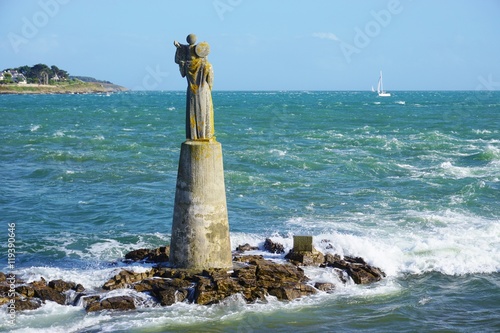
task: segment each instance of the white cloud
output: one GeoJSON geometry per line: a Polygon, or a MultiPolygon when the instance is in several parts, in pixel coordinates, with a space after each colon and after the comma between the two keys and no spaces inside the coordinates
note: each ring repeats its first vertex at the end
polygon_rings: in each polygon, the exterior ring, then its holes
{"type": "Polygon", "coordinates": [[[317,33],[313,33],[312,36],[318,38],[322,39],[326,39],[336,41],[340,41],[340,40],[334,33],[326,32],[315,32],[317,33]]]}

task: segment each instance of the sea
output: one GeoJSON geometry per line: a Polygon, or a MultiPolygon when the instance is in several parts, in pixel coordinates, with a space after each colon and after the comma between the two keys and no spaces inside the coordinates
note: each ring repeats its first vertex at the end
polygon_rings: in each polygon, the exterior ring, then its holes
{"type": "MultiPolygon", "coordinates": [[[[112,295],[135,295],[138,310],[86,312],[82,304],[64,306],[48,301],[39,309],[16,313],[13,321],[5,305],[0,308],[0,332],[10,332],[336,332],[500,332],[500,91],[394,91],[390,98],[363,91],[213,91],[216,139],[222,144],[231,245],[233,249],[245,243],[261,247],[267,237],[284,245],[286,252],[293,247],[293,235],[312,235],[315,248],[321,252],[361,257],[387,274],[383,280],[369,285],[343,284],[332,269],[304,267],[311,284],[330,281],[336,289],[285,303],[270,296],[266,302],[247,304],[238,294],[214,305],[204,306],[182,302],[166,307],[157,306],[149,295],[126,289],[112,291],[112,295]]],[[[0,271],[14,273],[27,282],[60,279],[82,284],[89,294],[96,293],[107,280],[125,267],[140,272],[152,267],[146,263],[124,264],[123,254],[135,249],[169,245],[180,147],[185,138],[185,91],[137,91],[108,94],[68,95],[0,95],[0,271]],[[14,258],[7,253],[13,245],[16,251],[14,258]]],[[[257,250],[249,252],[283,263],[284,255],[257,250]]]]}

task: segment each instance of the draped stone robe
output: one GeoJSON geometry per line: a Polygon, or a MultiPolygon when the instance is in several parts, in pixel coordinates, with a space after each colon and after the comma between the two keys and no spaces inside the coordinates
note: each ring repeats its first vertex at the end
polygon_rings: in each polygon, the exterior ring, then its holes
{"type": "Polygon", "coordinates": [[[176,61],[179,65],[180,71],[182,76],[186,76],[188,84],[186,98],[186,138],[190,140],[209,140],[213,138],[214,134],[214,116],[212,98],[211,94],[213,79],[213,69],[206,57],[200,57],[196,55],[194,46],[186,46],[188,47],[178,49],[178,52],[183,54],[176,55],[176,61]],[[184,57],[185,61],[180,60],[184,57]]]}

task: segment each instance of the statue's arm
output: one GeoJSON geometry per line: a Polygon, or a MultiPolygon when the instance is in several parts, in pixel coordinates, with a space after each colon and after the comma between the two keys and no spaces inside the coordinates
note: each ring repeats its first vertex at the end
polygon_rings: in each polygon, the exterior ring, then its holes
{"type": "Polygon", "coordinates": [[[209,66],[206,80],[209,86],[210,90],[212,90],[213,80],[213,69],[210,63],[209,66]]]}

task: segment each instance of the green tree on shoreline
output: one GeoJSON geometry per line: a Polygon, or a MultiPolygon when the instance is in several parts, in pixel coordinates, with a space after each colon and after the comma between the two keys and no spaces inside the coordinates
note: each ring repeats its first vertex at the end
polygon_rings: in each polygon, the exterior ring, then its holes
{"type": "Polygon", "coordinates": [[[12,76],[11,72],[16,72],[23,75],[26,79],[27,83],[44,84],[48,84],[52,81],[65,81],[69,79],[69,73],[66,71],[58,68],[57,66],[53,65],[50,67],[44,64],[39,63],[31,67],[26,65],[16,68],[10,68],[3,70],[4,76],[4,80],[0,81],[0,83],[6,84],[13,83],[12,76]],[[9,74],[11,79],[11,80],[6,79],[9,74]]]}

